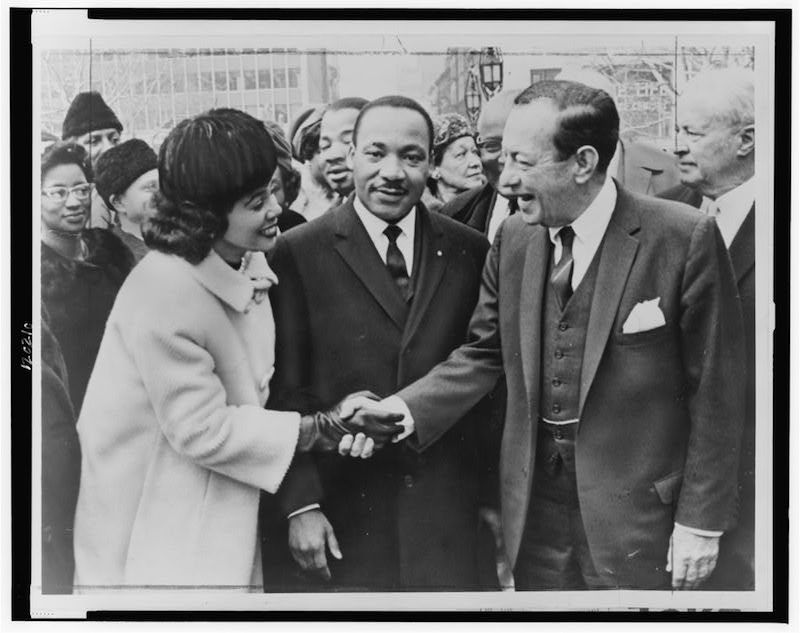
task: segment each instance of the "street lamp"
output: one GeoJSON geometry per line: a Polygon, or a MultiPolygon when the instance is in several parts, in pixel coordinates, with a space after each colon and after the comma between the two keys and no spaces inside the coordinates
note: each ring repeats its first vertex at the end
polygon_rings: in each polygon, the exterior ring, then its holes
{"type": "Polygon", "coordinates": [[[465,107],[467,116],[473,126],[477,125],[477,121],[480,113],[482,99],[476,70],[473,68],[468,71],[465,90],[465,107]]]}
{"type": "Polygon", "coordinates": [[[485,47],[481,50],[479,63],[481,84],[487,100],[491,98],[502,90],[503,80],[503,58],[500,49],[496,47],[485,47]]]}

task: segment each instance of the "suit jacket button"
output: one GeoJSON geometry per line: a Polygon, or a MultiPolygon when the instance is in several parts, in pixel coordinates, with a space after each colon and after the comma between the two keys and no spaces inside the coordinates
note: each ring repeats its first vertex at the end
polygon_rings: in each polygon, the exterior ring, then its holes
{"type": "Polygon", "coordinates": [[[560,413],[561,409],[560,405],[557,403],[556,403],[552,405],[552,411],[557,414],[558,413],[560,413]]]}
{"type": "Polygon", "coordinates": [[[561,331],[565,331],[569,328],[568,327],[567,323],[563,322],[560,322],[558,325],[558,329],[561,331]]]}
{"type": "Polygon", "coordinates": [[[558,349],[556,349],[554,355],[556,359],[562,359],[564,354],[563,354],[562,350],[558,349]]]}
{"type": "Polygon", "coordinates": [[[414,484],[414,480],[412,476],[410,475],[405,475],[403,478],[404,485],[408,488],[412,488],[414,484]]]}

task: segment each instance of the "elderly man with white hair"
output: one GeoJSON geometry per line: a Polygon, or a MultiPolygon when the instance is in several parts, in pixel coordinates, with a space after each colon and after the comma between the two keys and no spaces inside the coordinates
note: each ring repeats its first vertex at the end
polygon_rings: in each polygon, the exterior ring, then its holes
{"type": "Polygon", "coordinates": [[[661,197],[680,201],[697,207],[715,218],[730,255],[736,277],[745,328],[748,377],[745,424],[741,447],[739,474],[739,526],[722,537],[718,565],[705,588],[724,590],[753,590],[754,586],[755,446],[755,205],[755,147],[754,76],[751,70],[731,68],[710,70],[697,75],[687,84],[679,99],[676,148],[682,184],[663,193],[661,197]]]}

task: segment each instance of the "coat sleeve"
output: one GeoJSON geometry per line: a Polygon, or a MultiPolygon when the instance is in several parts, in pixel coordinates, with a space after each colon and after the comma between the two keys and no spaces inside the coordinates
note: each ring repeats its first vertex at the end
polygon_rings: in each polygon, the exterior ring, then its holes
{"type": "Polygon", "coordinates": [[[416,439],[411,441],[421,450],[429,447],[495,387],[503,370],[498,313],[500,249],[502,234],[502,228],[498,233],[484,264],[478,301],[472,315],[465,344],[453,351],[447,359],[432,369],[427,375],[398,392],[398,396],[407,404],[414,420],[416,439]]]}
{"type": "MultiPolygon", "coordinates": [[[[319,403],[309,387],[311,350],[309,331],[308,307],[302,292],[302,281],[286,241],[280,240],[269,261],[280,282],[272,288],[271,298],[276,327],[276,349],[275,372],[272,380],[269,406],[276,409],[298,411],[306,413],[318,410],[319,403]]],[[[296,457],[275,497],[279,508],[284,517],[298,509],[321,502],[323,494],[321,484],[312,455],[304,452],[296,457]]]]}
{"type": "Polygon", "coordinates": [[[207,348],[203,334],[189,314],[198,307],[188,301],[172,310],[163,310],[158,318],[140,319],[130,331],[129,345],[162,432],[174,450],[199,465],[255,487],[274,492],[282,481],[294,454],[299,432],[299,414],[288,412],[267,411],[256,405],[228,405],[225,387],[215,372],[215,361],[207,348]]]}
{"type": "Polygon", "coordinates": [[[738,457],[744,420],[746,376],[744,334],[734,275],[724,242],[714,222],[705,216],[697,225],[692,236],[682,284],[681,329],[682,356],[687,388],[686,397],[691,424],[684,474],[675,520],[682,525],[702,529],[728,531],[735,523],[734,510],[736,502],[738,457]]]}

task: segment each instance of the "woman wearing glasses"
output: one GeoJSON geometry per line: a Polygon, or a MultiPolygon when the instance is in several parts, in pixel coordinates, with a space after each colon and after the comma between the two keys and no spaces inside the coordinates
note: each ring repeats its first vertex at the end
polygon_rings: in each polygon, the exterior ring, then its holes
{"type": "Polygon", "coordinates": [[[50,328],[61,346],[69,379],[70,394],[76,413],[80,410],[86,387],[102,337],[106,321],[119,289],[132,266],[133,260],[131,253],[119,239],[104,229],[84,229],[89,217],[92,190],[91,173],[86,152],[80,145],[70,143],[51,146],[41,158],[41,265],[42,303],[48,315],[50,328]]]}

